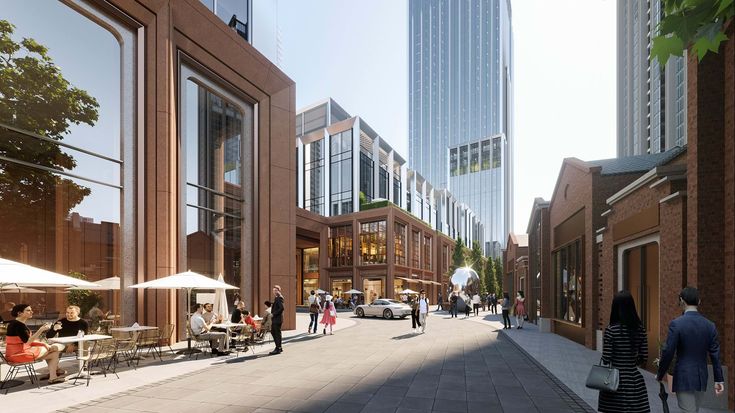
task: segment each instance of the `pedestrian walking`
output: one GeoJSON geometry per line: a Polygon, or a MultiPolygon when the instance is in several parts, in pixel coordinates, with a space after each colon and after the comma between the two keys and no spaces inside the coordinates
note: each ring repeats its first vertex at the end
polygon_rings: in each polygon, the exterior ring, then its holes
{"type": "Polygon", "coordinates": [[[442,304],[442,297],[443,299],[441,292],[438,293],[437,306],[437,310],[435,311],[439,311],[443,308],[441,308],[442,304]]]}
{"type": "Polygon", "coordinates": [[[313,333],[317,333],[318,320],[318,316],[321,310],[321,301],[318,295],[316,295],[315,291],[311,290],[308,298],[310,318],[310,323],[307,329],[307,334],[313,333]]]}
{"type": "Polygon", "coordinates": [[[710,358],[714,377],[714,389],[715,395],[720,396],[724,391],[724,379],[719,352],[719,342],[717,329],[713,323],[698,312],[698,306],[701,304],[697,288],[685,287],[679,295],[679,305],[683,308],[684,314],[670,322],[666,344],[660,359],[657,376],[657,381],[662,381],[675,355],[677,360],[674,367],[672,391],[676,393],[678,405],[683,412],[698,412],[705,392],[708,379],[707,355],[710,358]]]}
{"type": "Polygon", "coordinates": [[[284,299],[281,293],[281,289],[279,285],[275,285],[273,288],[274,300],[271,310],[272,318],[271,334],[273,338],[275,346],[275,349],[268,354],[275,355],[282,353],[282,334],[281,330],[283,321],[284,303],[284,299]]]}
{"type": "Polygon", "coordinates": [[[602,362],[619,370],[619,384],[616,392],[600,391],[598,402],[598,411],[603,412],[650,412],[650,409],[645,381],[637,367],[645,365],[648,355],[648,348],[646,332],[636,310],[632,295],[627,291],[619,291],[613,298],[609,324],[606,328],[604,334],[602,362]]]}
{"type": "Polygon", "coordinates": [[[456,292],[453,292],[450,297],[450,308],[451,318],[456,318],[457,316],[458,297],[456,292]]]}
{"type": "Polygon", "coordinates": [[[512,328],[511,322],[510,320],[509,313],[511,306],[511,301],[507,292],[503,292],[503,299],[501,305],[503,321],[504,325],[504,329],[508,329],[512,328]]]}
{"type": "Polygon", "coordinates": [[[429,305],[429,301],[425,294],[425,290],[421,289],[418,301],[419,315],[419,321],[421,328],[421,333],[425,333],[427,314],[428,316],[429,305]]]}
{"type": "Polygon", "coordinates": [[[479,316],[479,310],[481,303],[481,298],[479,294],[475,293],[472,298],[472,307],[475,316],[479,316]]]}
{"type": "Polygon", "coordinates": [[[515,315],[517,323],[517,329],[522,329],[526,317],[525,302],[524,292],[522,290],[518,290],[513,307],[513,312],[515,315]]]}
{"type": "Polygon", "coordinates": [[[411,309],[412,331],[414,333],[418,333],[419,326],[421,328],[421,323],[419,320],[419,306],[418,299],[411,296],[409,299],[409,305],[411,309]]]}
{"type": "Polygon", "coordinates": [[[468,296],[467,295],[467,299],[464,299],[465,307],[465,318],[469,318],[472,310],[472,301],[470,297],[468,296]]]}
{"type": "Polygon", "coordinates": [[[332,301],[332,296],[328,295],[327,294],[323,308],[323,314],[321,324],[324,324],[323,334],[327,335],[327,326],[329,329],[329,334],[333,336],[333,327],[336,322],[336,309],[334,304],[332,301]]]}
{"type": "Polygon", "coordinates": [[[497,306],[498,302],[497,297],[495,293],[492,293],[489,298],[490,309],[492,314],[497,314],[497,306]]]}

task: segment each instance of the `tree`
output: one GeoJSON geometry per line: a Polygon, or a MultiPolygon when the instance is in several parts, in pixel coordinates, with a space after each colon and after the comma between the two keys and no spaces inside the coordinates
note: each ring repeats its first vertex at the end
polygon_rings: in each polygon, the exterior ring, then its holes
{"type": "Polygon", "coordinates": [[[661,65],[665,65],[670,56],[681,56],[685,48],[690,47],[696,53],[700,62],[708,52],[717,53],[722,42],[727,40],[727,36],[723,33],[724,24],[735,15],[735,0],[663,0],[664,16],[657,27],[658,35],[654,38],[650,56],[651,60],[657,58],[661,65]]]}
{"type": "MultiPolygon", "coordinates": [[[[85,91],[72,86],[63,76],[61,70],[48,54],[48,49],[29,37],[16,42],[12,37],[15,27],[6,20],[0,20],[0,122],[10,127],[0,127],[0,155],[52,169],[71,171],[77,166],[76,160],[53,141],[61,141],[68,132],[71,125],[85,123],[93,126],[98,118],[99,103],[85,91]],[[38,139],[9,128],[15,128],[50,139],[46,140],[38,139]]],[[[11,257],[18,256],[18,244],[24,244],[35,249],[44,249],[44,238],[52,234],[44,234],[60,216],[65,218],[71,210],[90,194],[90,189],[50,172],[9,162],[0,162],[0,221],[11,244],[0,245],[0,254],[11,257]]]]}
{"type": "Polygon", "coordinates": [[[486,267],[485,271],[486,283],[488,291],[497,295],[503,294],[499,287],[497,275],[495,266],[495,262],[493,258],[488,258],[486,261],[486,267]]]}
{"type": "Polygon", "coordinates": [[[469,256],[470,265],[477,273],[479,277],[479,292],[484,292],[487,288],[484,275],[484,258],[481,247],[477,241],[473,241],[472,248],[469,253],[470,257],[469,256]]]}
{"type": "Polygon", "coordinates": [[[452,262],[450,268],[450,277],[452,273],[453,274],[456,269],[462,267],[466,266],[466,260],[465,247],[461,237],[456,240],[455,246],[452,257],[452,262]]]}
{"type": "MultiPolygon", "coordinates": [[[[75,305],[80,307],[80,317],[85,317],[94,305],[101,304],[102,300],[99,294],[90,290],[81,290],[73,289],[68,292],[67,297],[68,305],[75,305]]],[[[87,278],[84,274],[77,272],[70,272],[69,276],[86,281],[87,278]]]]}
{"type": "Polygon", "coordinates": [[[503,290],[503,283],[504,275],[503,264],[501,258],[496,258],[494,261],[495,273],[497,278],[497,282],[499,294],[502,294],[503,290]]]}

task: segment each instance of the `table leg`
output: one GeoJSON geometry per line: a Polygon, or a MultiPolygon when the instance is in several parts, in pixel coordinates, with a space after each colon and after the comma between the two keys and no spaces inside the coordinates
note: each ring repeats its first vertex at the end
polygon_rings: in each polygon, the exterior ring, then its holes
{"type": "Polygon", "coordinates": [[[78,347],[78,365],[79,371],[78,375],[82,377],[83,371],[82,372],[83,367],[83,362],[82,358],[84,353],[83,354],[84,341],[80,339],[78,347]]]}

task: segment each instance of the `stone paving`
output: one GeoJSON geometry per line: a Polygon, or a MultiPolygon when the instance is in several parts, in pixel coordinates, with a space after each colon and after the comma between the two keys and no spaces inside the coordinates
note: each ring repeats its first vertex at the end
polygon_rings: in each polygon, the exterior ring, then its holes
{"type": "Polygon", "coordinates": [[[204,369],[124,391],[62,410],[75,413],[132,411],[165,412],[364,412],[376,413],[389,412],[568,412],[593,410],[563,384],[517,347],[515,343],[491,327],[434,313],[429,317],[425,334],[412,334],[409,320],[359,319],[355,326],[336,331],[334,335],[303,335],[284,345],[284,353],[276,356],[258,355],[225,358],[204,369]]]}

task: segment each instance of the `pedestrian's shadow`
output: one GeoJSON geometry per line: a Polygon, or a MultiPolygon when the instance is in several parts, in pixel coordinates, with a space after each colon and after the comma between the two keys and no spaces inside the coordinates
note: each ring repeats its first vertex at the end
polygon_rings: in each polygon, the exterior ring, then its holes
{"type": "Polygon", "coordinates": [[[407,334],[401,335],[392,337],[392,340],[403,340],[412,338],[417,336],[419,334],[413,333],[409,333],[407,334]]]}

